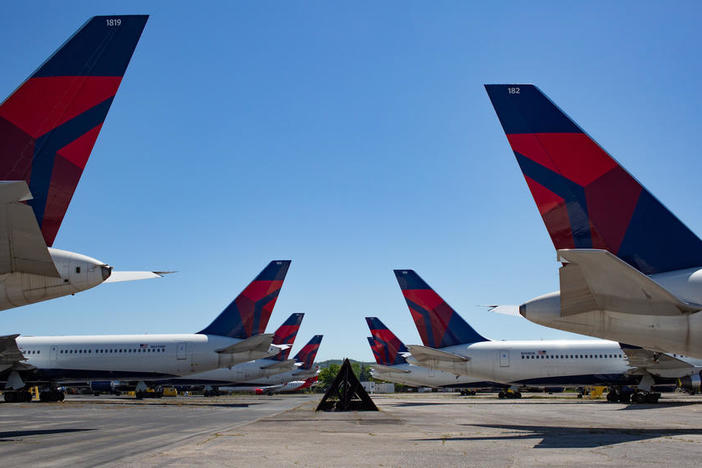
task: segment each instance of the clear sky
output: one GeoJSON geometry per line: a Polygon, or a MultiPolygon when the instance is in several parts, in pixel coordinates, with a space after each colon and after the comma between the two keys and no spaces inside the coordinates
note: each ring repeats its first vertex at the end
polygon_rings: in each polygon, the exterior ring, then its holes
{"type": "Polygon", "coordinates": [[[699,186],[702,163],[696,141],[701,132],[700,2],[410,2],[268,2],[102,2],[9,2],[0,16],[0,96],[6,96],[89,17],[97,14],[146,13],[151,15],[54,245],[91,256],[122,269],[178,270],[165,279],[100,286],[77,295],[1,312],[0,332],[32,335],[196,332],[208,324],[271,259],[294,260],[269,325],[272,331],[292,312],[306,313],[294,352],[315,333],[325,334],[318,359],[348,356],[371,361],[364,316],[377,315],[408,345],[420,341],[391,269],[412,267],[482,334],[497,339],[546,339],[572,336],[513,317],[490,314],[480,304],[516,304],[558,288],[556,255],[482,85],[509,82],[536,83],[695,232],[702,233],[699,186]]]}

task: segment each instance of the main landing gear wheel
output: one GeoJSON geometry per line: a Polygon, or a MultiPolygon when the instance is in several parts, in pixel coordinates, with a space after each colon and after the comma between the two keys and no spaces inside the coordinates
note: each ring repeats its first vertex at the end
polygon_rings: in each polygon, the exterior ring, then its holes
{"type": "Polygon", "coordinates": [[[32,402],[32,393],[25,391],[16,391],[11,392],[4,392],[4,398],[5,402],[10,403],[32,402]]]}
{"type": "Polygon", "coordinates": [[[48,391],[44,391],[40,392],[40,396],[39,397],[41,402],[56,402],[63,401],[66,395],[62,391],[54,390],[50,390],[48,391]]]}

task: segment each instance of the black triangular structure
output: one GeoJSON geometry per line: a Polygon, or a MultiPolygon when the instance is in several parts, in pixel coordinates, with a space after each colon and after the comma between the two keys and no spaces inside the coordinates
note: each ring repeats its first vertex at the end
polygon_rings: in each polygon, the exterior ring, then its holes
{"type": "Polygon", "coordinates": [[[378,409],[360,383],[353,371],[349,360],[345,359],[337,375],[317,407],[315,411],[378,411],[378,409]]]}

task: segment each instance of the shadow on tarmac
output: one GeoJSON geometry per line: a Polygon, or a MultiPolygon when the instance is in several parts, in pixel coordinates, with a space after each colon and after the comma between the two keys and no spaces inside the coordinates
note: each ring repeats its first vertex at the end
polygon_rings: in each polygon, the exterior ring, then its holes
{"type": "Polygon", "coordinates": [[[39,435],[45,435],[66,433],[92,431],[95,429],[88,429],[68,428],[65,429],[57,429],[35,430],[13,431],[0,431],[0,442],[11,442],[17,440],[13,438],[15,438],[39,435]]]}
{"type": "Polygon", "coordinates": [[[675,407],[679,407],[691,405],[699,405],[701,402],[669,402],[661,401],[654,404],[630,404],[619,410],[643,410],[661,408],[675,407]]]}
{"type": "Polygon", "coordinates": [[[533,448],[591,448],[669,436],[690,435],[702,435],[702,429],[643,429],[621,428],[581,428],[554,426],[500,425],[478,424],[464,424],[465,426],[490,428],[508,431],[519,431],[519,433],[507,434],[497,434],[493,436],[457,437],[445,437],[413,439],[417,441],[441,441],[446,442],[455,441],[516,440],[543,439],[533,448]]]}

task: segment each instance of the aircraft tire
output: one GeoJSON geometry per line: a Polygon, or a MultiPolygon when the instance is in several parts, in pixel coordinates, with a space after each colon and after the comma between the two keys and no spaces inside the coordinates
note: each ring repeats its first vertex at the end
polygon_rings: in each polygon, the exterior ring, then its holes
{"type": "Polygon", "coordinates": [[[619,402],[622,403],[630,403],[631,401],[632,394],[629,392],[622,392],[619,396],[619,402]]]}
{"type": "Polygon", "coordinates": [[[14,392],[4,392],[4,401],[8,403],[13,403],[17,401],[16,393],[14,392]]]}
{"type": "Polygon", "coordinates": [[[498,394],[498,398],[500,399],[504,399],[505,397],[505,393],[501,391],[498,394]]]}

